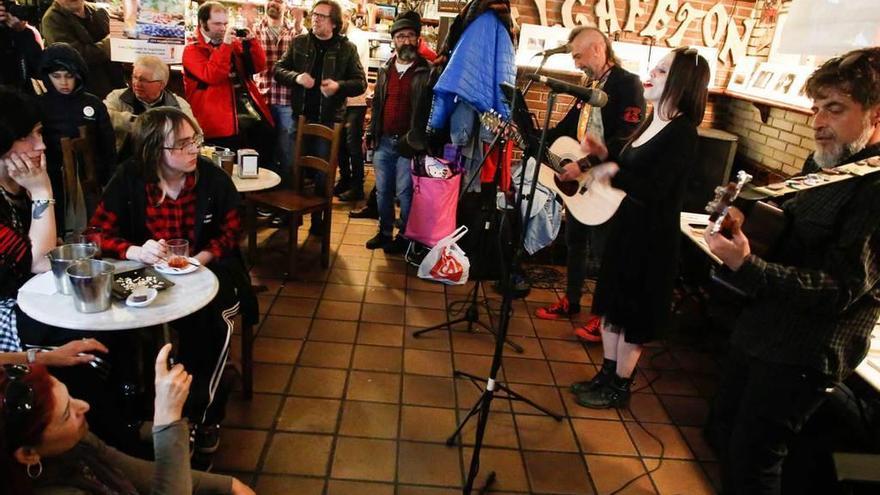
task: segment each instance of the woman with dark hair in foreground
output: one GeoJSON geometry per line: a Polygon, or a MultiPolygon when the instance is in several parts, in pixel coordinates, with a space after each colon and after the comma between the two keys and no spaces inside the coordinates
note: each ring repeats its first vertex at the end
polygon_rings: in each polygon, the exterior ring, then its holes
{"type": "Polygon", "coordinates": [[[169,369],[167,364],[171,346],[167,343],[158,353],[155,364],[155,386],[156,392],[153,434],[155,462],[133,458],[110,447],[90,432],[85,416],[90,404],[70,396],[65,385],[50,375],[43,365],[6,365],[0,372],[0,470],[3,481],[17,495],[32,493],[41,495],[64,494],[123,494],[127,495],[148,494],[158,495],[209,494],[254,495],[253,491],[236,479],[226,476],[190,471],[188,449],[188,426],[181,413],[193,379],[179,363],[169,369]]]}

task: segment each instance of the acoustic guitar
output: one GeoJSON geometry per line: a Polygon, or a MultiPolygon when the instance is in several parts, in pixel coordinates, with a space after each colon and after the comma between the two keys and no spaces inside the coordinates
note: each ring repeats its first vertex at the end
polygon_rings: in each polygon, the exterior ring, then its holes
{"type": "MultiPolygon", "coordinates": [[[[587,155],[581,150],[579,142],[570,137],[564,136],[555,140],[545,152],[539,172],[539,183],[556,193],[563,201],[568,211],[580,222],[586,225],[599,225],[609,220],[617,210],[627,193],[595,179],[589,170],[580,174],[575,180],[565,181],[559,179],[558,174],[564,173],[564,166],[571,162],[582,164],[587,163],[587,155]]],[[[497,133],[502,128],[504,121],[500,115],[491,110],[480,115],[481,124],[488,130],[497,133]]],[[[523,149],[532,144],[525,139],[512,123],[505,128],[504,136],[515,144],[518,148],[523,149]]]]}

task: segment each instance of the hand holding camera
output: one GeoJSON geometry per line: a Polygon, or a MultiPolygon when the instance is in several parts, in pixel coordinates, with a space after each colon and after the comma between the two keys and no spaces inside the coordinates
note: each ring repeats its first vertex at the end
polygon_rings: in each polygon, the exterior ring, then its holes
{"type": "Polygon", "coordinates": [[[25,29],[27,23],[23,20],[31,17],[33,8],[17,4],[14,0],[5,0],[0,2],[0,24],[17,31],[21,31],[25,29]]]}

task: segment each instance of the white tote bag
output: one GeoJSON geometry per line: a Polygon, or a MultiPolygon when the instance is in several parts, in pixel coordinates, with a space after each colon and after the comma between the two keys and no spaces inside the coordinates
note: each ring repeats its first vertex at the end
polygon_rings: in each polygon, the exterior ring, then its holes
{"type": "Polygon", "coordinates": [[[461,226],[453,232],[439,241],[429,252],[422,261],[419,267],[418,276],[423,279],[432,280],[451,285],[461,285],[467,283],[470,265],[469,261],[463,250],[457,245],[457,241],[463,237],[468,231],[467,226],[461,226]]]}

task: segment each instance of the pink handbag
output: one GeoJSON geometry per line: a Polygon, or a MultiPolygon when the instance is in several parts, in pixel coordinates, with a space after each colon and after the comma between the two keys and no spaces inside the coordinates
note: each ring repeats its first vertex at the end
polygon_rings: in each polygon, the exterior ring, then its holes
{"type": "Polygon", "coordinates": [[[406,226],[405,237],[430,247],[434,247],[439,241],[454,231],[456,227],[456,216],[461,178],[461,174],[456,174],[448,178],[442,178],[426,177],[413,174],[413,190],[411,206],[406,226]]]}

